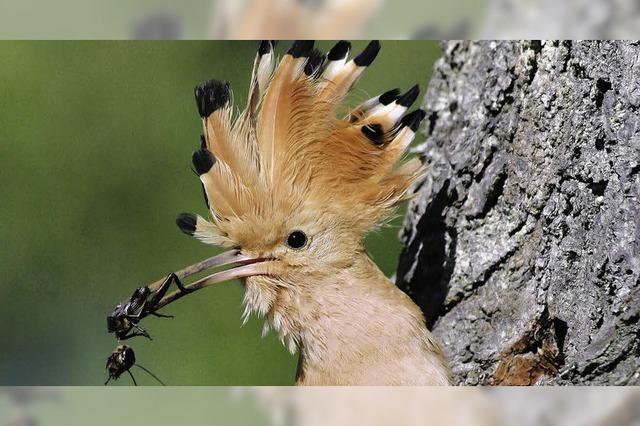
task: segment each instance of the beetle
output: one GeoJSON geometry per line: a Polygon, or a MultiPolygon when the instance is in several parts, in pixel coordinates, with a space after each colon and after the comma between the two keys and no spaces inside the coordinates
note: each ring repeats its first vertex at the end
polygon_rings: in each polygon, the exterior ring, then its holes
{"type": "Polygon", "coordinates": [[[108,373],[108,378],[104,385],[107,385],[111,379],[116,380],[126,371],[131,377],[135,385],[137,384],[132,374],[129,370],[136,362],[134,350],[127,345],[118,345],[107,359],[106,365],[106,369],[108,373]]]}
{"type": "Polygon", "coordinates": [[[151,376],[162,385],[166,385],[158,377],[149,370],[141,365],[136,363],[135,353],[132,348],[126,345],[118,345],[107,359],[106,366],[108,377],[104,384],[105,386],[109,383],[111,379],[116,380],[125,372],[129,374],[135,386],[137,386],[137,383],[133,375],[130,370],[133,366],[135,366],[141,369],[151,376]]]}

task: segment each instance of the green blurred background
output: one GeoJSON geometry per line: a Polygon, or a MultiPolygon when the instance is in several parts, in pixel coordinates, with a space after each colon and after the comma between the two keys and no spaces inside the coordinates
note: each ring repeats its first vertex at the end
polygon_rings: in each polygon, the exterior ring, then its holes
{"type": "MultiPolygon", "coordinates": [[[[211,37],[215,5],[219,0],[185,0],[178,2],[173,0],[61,0],[44,2],[40,0],[3,0],[0,4],[0,39],[125,39],[134,38],[136,25],[151,16],[160,14],[174,18],[180,29],[178,36],[168,36],[163,38],[205,39],[211,37]]],[[[407,39],[420,34],[419,39],[448,38],[469,38],[480,29],[485,16],[488,0],[381,0],[381,8],[359,35],[364,38],[407,39]],[[451,30],[459,33],[462,25],[462,35],[451,34],[451,30]]],[[[235,4],[240,0],[229,0],[235,4]]],[[[252,4],[248,0],[242,4],[252,4]]]]}
{"type": "MultiPolygon", "coordinates": [[[[190,154],[197,146],[201,125],[192,95],[193,85],[211,77],[230,80],[238,106],[244,106],[250,71],[257,46],[256,42],[0,42],[0,240],[2,244],[0,259],[0,385],[102,385],[105,360],[115,346],[113,336],[106,333],[105,317],[117,302],[130,296],[133,289],[216,253],[216,249],[183,235],[174,224],[176,213],[186,211],[206,213],[199,182],[190,169],[190,154]]],[[[242,287],[236,282],[210,288],[166,308],[176,319],[151,318],[143,322],[155,340],[138,338],[131,341],[139,362],[173,385],[286,385],[294,382],[297,357],[289,354],[273,334],[261,339],[262,320],[254,319],[241,328],[242,287]]],[[[350,105],[394,87],[405,89],[418,81],[424,92],[440,47],[434,42],[386,42],[376,60],[348,99],[350,105]]],[[[376,261],[388,276],[394,272],[400,248],[397,237],[402,211],[391,226],[369,237],[366,245],[376,261]]],[[[155,383],[140,371],[135,375],[141,385],[155,383]]],[[[334,44],[324,41],[317,46],[326,51],[334,44]]],[[[361,50],[366,42],[354,42],[354,52],[361,50]]],[[[286,41],[277,47],[282,54],[288,47],[286,41]]],[[[130,384],[128,376],[117,383],[130,384]]]]}
{"type": "Polygon", "coordinates": [[[206,387],[174,387],[170,388],[148,387],[126,387],[110,388],[109,387],[20,387],[0,388],[0,425],[23,426],[54,426],[87,425],[96,426],[135,425],[174,426],[178,424],[239,426],[244,425],[263,426],[277,424],[271,421],[272,409],[254,388],[206,387]]]}

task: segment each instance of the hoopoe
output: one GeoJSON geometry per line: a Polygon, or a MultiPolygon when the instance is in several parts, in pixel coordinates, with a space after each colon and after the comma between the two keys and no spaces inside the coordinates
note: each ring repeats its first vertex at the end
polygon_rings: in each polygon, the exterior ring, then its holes
{"type": "Polygon", "coordinates": [[[212,79],[195,87],[195,98],[204,129],[199,148],[192,155],[193,164],[204,189],[210,220],[194,214],[180,213],[176,222],[182,231],[208,244],[233,248],[208,267],[234,263],[237,267],[209,276],[208,284],[240,277],[244,285],[245,322],[252,312],[265,317],[265,333],[273,328],[292,352],[300,352],[297,385],[449,385],[449,370],[440,347],[427,328],[421,310],[383,274],[366,253],[363,240],[366,233],[389,218],[397,205],[409,197],[409,187],[425,173],[419,159],[400,161],[425,115],[423,110],[407,111],[419,95],[418,85],[401,94],[397,88],[363,102],[343,118],[337,118],[342,101],[379,52],[381,43],[373,41],[359,54],[349,61],[350,43],[341,40],[325,55],[314,49],[311,41],[296,41],[278,62],[272,41],[261,42],[254,64],[246,109],[234,119],[229,83],[212,79]]]}

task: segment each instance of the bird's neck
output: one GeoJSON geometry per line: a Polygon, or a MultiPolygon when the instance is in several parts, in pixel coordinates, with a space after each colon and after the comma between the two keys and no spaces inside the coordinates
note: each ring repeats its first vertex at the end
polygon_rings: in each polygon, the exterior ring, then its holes
{"type": "Polygon", "coordinates": [[[361,253],[349,267],[343,269],[336,275],[318,282],[303,283],[308,292],[312,292],[296,309],[300,316],[296,322],[300,326],[295,339],[299,341],[301,356],[297,381],[302,384],[434,384],[446,381],[447,370],[440,349],[427,329],[420,309],[386,277],[365,253],[361,253]],[[423,374],[430,374],[438,377],[432,383],[424,379],[423,374]]]}

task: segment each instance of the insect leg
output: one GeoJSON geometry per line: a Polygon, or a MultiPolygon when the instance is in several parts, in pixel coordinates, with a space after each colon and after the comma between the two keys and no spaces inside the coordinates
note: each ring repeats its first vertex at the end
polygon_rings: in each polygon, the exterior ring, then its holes
{"type": "Polygon", "coordinates": [[[164,297],[172,283],[175,283],[178,288],[182,293],[187,293],[191,291],[185,288],[178,276],[173,272],[167,276],[165,280],[160,287],[147,302],[145,310],[145,314],[151,314],[158,317],[173,318],[173,316],[169,315],[165,315],[156,313],[154,308],[155,308],[160,300],[164,297]]]}
{"type": "Polygon", "coordinates": [[[137,386],[137,383],[132,373],[128,370],[127,371],[127,372],[130,376],[134,384],[134,386],[137,386]]]}
{"type": "Polygon", "coordinates": [[[134,337],[140,336],[145,337],[151,340],[153,340],[147,332],[146,334],[140,333],[131,333],[129,334],[119,338],[119,341],[122,341],[127,340],[134,337]]]}
{"type": "Polygon", "coordinates": [[[190,292],[191,291],[186,288],[185,288],[181,281],[175,273],[172,273],[174,281],[176,285],[181,292],[186,293],[190,292]]]}
{"type": "Polygon", "coordinates": [[[162,299],[167,292],[173,282],[175,282],[177,287],[182,291],[187,291],[182,284],[180,280],[175,273],[171,272],[167,277],[160,287],[151,297],[148,301],[148,306],[152,309],[156,306],[158,302],[162,299]]]}
{"type": "Polygon", "coordinates": [[[161,380],[153,373],[149,370],[143,366],[139,364],[136,364],[134,365],[146,372],[163,386],[166,386],[166,384],[161,380]]]}
{"type": "Polygon", "coordinates": [[[166,318],[174,318],[174,316],[172,315],[158,314],[160,313],[154,312],[150,312],[150,314],[157,317],[166,318]]]}
{"type": "Polygon", "coordinates": [[[148,332],[138,325],[136,324],[135,323],[133,327],[138,330],[141,335],[146,337],[150,340],[152,340],[151,337],[148,332]]]}
{"type": "Polygon", "coordinates": [[[118,336],[118,340],[125,340],[138,336],[143,336],[149,339],[149,340],[153,340],[147,331],[143,329],[143,328],[136,324],[132,324],[132,329],[136,329],[140,332],[127,333],[126,335],[122,336],[118,336]]]}

